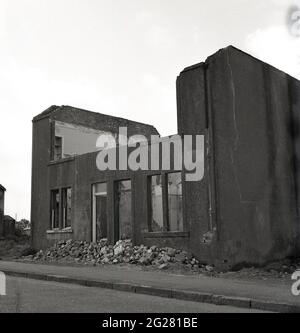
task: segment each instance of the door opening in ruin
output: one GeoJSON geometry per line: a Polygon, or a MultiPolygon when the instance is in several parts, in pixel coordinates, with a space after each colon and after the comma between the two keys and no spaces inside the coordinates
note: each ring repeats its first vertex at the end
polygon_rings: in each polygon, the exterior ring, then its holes
{"type": "Polygon", "coordinates": [[[93,207],[92,230],[92,241],[95,242],[99,241],[100,239],[107,238],[107,183],[99,183],[93,185],[93,207]]]}
{"type": "Polygon", "coordinates": [[[132,239],[133,234],[132,211],[132,189],[131,180],[124,180],[116,182],[115,187],[116,204],[115,211],[115,240],[124,239],[132,239]]]}

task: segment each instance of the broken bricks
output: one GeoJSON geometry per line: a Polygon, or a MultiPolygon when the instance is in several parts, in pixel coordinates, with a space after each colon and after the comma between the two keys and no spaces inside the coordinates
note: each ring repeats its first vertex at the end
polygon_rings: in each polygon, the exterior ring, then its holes
{"type": "Polygon", "coordinates": [[[192,256],[188,256],[187,252],[169,247],[161,248],[154,246],[148,247],[144,245],[134,246],[131,240],[120,240],[113,246],[108,244],[108,239],[102,239],[96,243],[92,243],[81,241],[75,241],[71,240],[65,241],[60,241],[52,247],[44,251],[39,251],[32,259],[36,261],[66,261],[93,265],[114,264],[134,264],[142,266],[154,266],[161,270],[166,269],[174,265],[196,272],[202,270],[211,272],[215,269],[211,266],[207,266],[200,264],[198,260],[192,256]]]}

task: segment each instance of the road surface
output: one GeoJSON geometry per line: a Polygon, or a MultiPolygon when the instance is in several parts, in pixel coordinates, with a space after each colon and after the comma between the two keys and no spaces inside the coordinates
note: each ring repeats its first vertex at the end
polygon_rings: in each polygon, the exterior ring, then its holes
{"type": "Polygon", "coordinates": [[[80,313],[90,312],[97,313],[175,313],[206,313],[229,312],[260,312],[258,311],[222,306],[170,299],[153,296],[143,295],[99,288],[92,288],[81,286],[45,281],[41,281],[22,278],[7,277],[7,296],[0,296],[0,313],[12,312],[31,313],[56,313],[60,312],[67,313],[73,312],[80,313]]]}

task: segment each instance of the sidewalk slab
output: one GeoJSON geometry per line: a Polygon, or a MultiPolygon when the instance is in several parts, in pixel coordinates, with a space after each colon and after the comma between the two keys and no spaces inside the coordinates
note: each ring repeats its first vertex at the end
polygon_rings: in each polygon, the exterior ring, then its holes
{"type": "Polygon", "coordinates": [[[91,287],[98,287],[158,296],[219,305],[228,305],[245,308],[252,308],[269,311],[282,312],[300,312],[300,297],[293,296],[291,292],[291,288],[293,281],[289,282],[279,280],[277,281],[249,280],[250,281],[221,278],[208,277],[199,275],[178,275],[161,272],[146,271],[134,266],[102,266],[98,267],[82,266],[77,267],[69,266],[52,265],[18,262],[12,262],[0,261],[0,270],[9,275],[35,279],[76,284],[91,287]]]}

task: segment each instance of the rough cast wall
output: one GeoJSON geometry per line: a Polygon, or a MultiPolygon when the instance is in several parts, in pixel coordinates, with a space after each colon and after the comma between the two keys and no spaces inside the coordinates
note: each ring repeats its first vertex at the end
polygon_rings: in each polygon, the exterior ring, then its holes
{"type": "MultiPolygon", "coordinates": [[[[205,154],[205,177],[199,182],[187,182],[184,184],[185,190],[184,196],[185,212],[185,219],[190,231],[189,250],[201,260],[204,262],[212,262],[214,253],[214,242],[212,242],[212,237],[214,233],[214,228],[213,221],[210,215],[212,208],[210,205],[211,201],[210,170],[210,166],[209,155],[205,154]]],[[[208,113],[206,105],[207,101],[206,90],[206,65],[203,63],[186,68],[177,79],[177,113],[178,133],[186,135],[197,135],[206,134],[206,148],[209,144],[209,132],[207,131],[208,113]]]]}
{"type": "Polygon", "coordinates": [[[50,160],[51,150],[50,152],[51,142],[51,125],[48,117],[33,123],[32,146],[32,178],[31,213],[32,246],[35,248],[42,248],[47,246],[46,232],[49,228],[50,222],[50,196],[49,177],[48,164],[50,160]]]}
{"type": "Polygon", "coordinates": [[[278,70],[232,47],[228,47],[211,56],[205,64],[188,69],[179,77],[179,131],[186,132],[194,129],[193,120],[203,128],[206,121],[209,133],[209,186],[211,214],[210,218],[217,229],[211,249],[214,262],[219,265],[231,266],[243,263],[252,263],[261,264],[268,261],[296,254],[297,240],[299,233],[299,221],[297,211],[297,197],[295,168],[299,170],[295,157],[294,132],[298,132],[298,127],[293,129],[294,118],[299,114],[299,82],[278,70]],[[188,75],[191,79],[187,80],[188,75]]]}
{"type": "MultiPolygon", "coordinates": [[[[292,115],[291,120],[292,134],[294,146],[294,162],[293,169],[296,180],[296,190],[297,210],[297,214],[300,218],[300,81],[290,78],[288,79],[289,91],[289,96],[291,115],[292,115]]],[[[298,246],[297,253],[300,253],[300,222],[298,222],[298,243],[297,241],[298,246]]]]}

